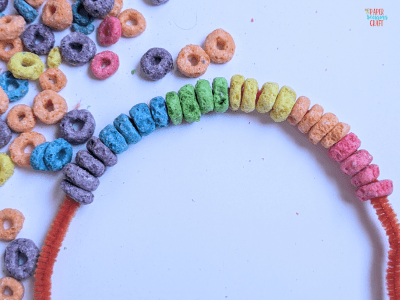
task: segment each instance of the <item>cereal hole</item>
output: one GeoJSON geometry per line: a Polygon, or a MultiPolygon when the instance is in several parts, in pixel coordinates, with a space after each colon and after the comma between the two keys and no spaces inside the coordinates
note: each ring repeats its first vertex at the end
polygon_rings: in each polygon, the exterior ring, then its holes
{"type": "Polygon", "coordinates": [[[8,220],[4,220],[3,225],[4,230],[7,230],[11,228],[12,226],[12,221],[7,219],[8,220]]]}
{"type": "Polygon", "coordinates": [[[28,144],[24,149],[24,153],[31,153],[35,147],[34,146],[33,144],[28,144]]]}
{"type": "Polygon", "coordinates": [[[19,86],[18,82],[13,80],[14,81],[8,82],[9,84],[7,90],[10,91],[15,90],[13,89],[18,89],[19,87],[19,86]]]}
{"type": "Polygon", "coordinates": [[[104,68],[110,65],[111,65],[111,63],[110,59],[106,58],[103,58],[102,60],[102,64],[101,68],[104,68]]]}
{"type": "Polygon", "coordinates": [[[36,45],[39,44],[43,43],[45,39],[44,38],[44,37],[37,32],[34,37],[34,42],[36,45]]]}
{"type": "Polygon", "coordinates": [[[226,45],[226,41],[223,40],[219,38],[217,40],[217,45],[216,45],[219,50],[224,50],[226,45]]]}
{"type": "Polygon", "coordinates": [[[2,295],[7,296],[13,296],[13,292],[11,288],[9,286],[5,286],[2,292],[2,295]]]}
{"type": "Polygon", "coordinates": [[[28,260],[27,256],[25,256],[27,255],[19,251],[17,251],[18,261],[19,266],[24,265],[28,260]]]}
{"type": "Polygon", "coordinates": [[[58,9],[54,6],[52,6],[51,5],[50,10],[51,15],[55,14],[57,10],[58,9]]]}
{"type": "Polygon", "coordinates": [[[14,49],[14,45],[11,43],[7,43],[4,49],[4,51],[8,52],[9,51],[13,50],[14,49]]]}
{"type": "Polygon", "coordinates": [[[50,112],[54,111],[54,105],[52,101],[53,100],[48,100],[46,104],[45,105],[45,109],[50,112]]]}
{"type": "Polygon", "coordinates": [[[83,45],[81,43],[77,43],[73,42],[74,43],[70,43],[69,45],[71,49],[77,52],[81,52],[83,48],[83,45]]]}
{"type": "Polygon", "coordinates": [[[133,26],[137,26],[138,24],[137,20],[135,19],[129,19],[128,21],[127,19],[126,25],[133,26]]]}
{"type": "Polygon", "coordinates": [[[19,122],[20,122],[27,116],[23,113],[19,115],[18,116],[19,122]]]}
{"type": "Polygon", "coordinates": [[[35,62],[31,60],[25,59],[24,58],[21,62],[21,65],[24,67],[29,67],[35,64],[35,62]]]}
{"type": "Polygon", "coordinates": [[[56,84],[57,82],[57,78],[54,76],[50,76],[49,75],[48,80],[51,84],[56,84]]]}
{"type": "Polygon", "coordinates": [[[83,128],[85,123],[84,122],[80,120],[77,120],[73,122],[70,125],[73,129],[75,132],[81,131],[83,128]]]}
{"type": "Polygon", "coordinates": [[[158,65],[162,60],[162,58],[157,56],[155,58],[154,56],[154,61],[151,62],[154,62],[153,65],[158,65]]]}
{"type": "Polygon", "coordinates": [[[195,66],[199,64],[199,57],[195,55],[189,55],[188,57],[188,61],[190,62],[192,66],[195,66]]]}
{"type": "Polygon", "coordinates": [[[56,157],[57,160],[60,160],[64,159],[65,155],[66,157],[66,153],[65,149],[61,149],[57,154],[56,157]]]}
{"type": "Polygon", "coordinates": [[[83,3],[81,3],[78,8],[77,10],[78,14],[84,16],[88,16],[88,14],[86,10],[84,8],[83,3]]]}

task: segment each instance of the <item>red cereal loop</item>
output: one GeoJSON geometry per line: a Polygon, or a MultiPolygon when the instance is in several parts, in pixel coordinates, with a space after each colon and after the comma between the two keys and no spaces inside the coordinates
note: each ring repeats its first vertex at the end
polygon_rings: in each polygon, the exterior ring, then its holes
{"type": "Polygon", "coordinates": [[[22,40],[18,37],[12,40],[4,40],[0,41],[0,59],[6,62],[8,62],[10,59],[15,53],[23,51],[23,45],[22,40]],[[7,47],[11,49],[6,51],[7,47]]]}
{"type": "Polygon", "coordinates": [[[349,133],[343,138],[329,149],[328,154],[330,158],[337,162],[340,162],[347,158],[352,154],[360,147],[361,143],[361,142],[358,138],[354,133],[349,133]]]}
{"type": "Polygon", "coordinates": [[[95,55],[91,63],[91,71],[93,72],[94,76],[100,79],[106,79],[112,75],[118,70],[119,66],[119,60],[118,55],[110,51],[105,51],[95,55]]]}
{"type": "Polygon", "coordinates": [[[65,99],[58,94],[52,90],[44,90],[35,96],[33,103],[33,112],[43,123],[48,124],[54,124],[61,120],[67,112],[68,108],[65,99]]]}
{"type": "Polygon", "coordinates": [[[142,14],[136,10],[132,9],[128,9],[124,11],[118,16],[121,24],[122,34],[122,36],[127,37],[136,37],[143,33],[145,31],[146,27],[146,21],[142,14]],[[133,25],[131,25],[126,22],[131,21],[133,25]]]}
{"type": "Polygon", "coordinates": [[[199,46],[195,45],[187,45],[179,52],[177,60],[177,67],[181,73],[188,77],[199,77],[205,73],[210,63],[210,59],[206,52],[199,46]]]}
{"type": "Polygon", "coordinates": [[[104,46],[108,46],[117,43],[117,42],[121,36],[121,23],[119,19],[115,17],[106,17],[100,24],[98,29],[98,33],[99,43],[104,46]]]}
{"type": "Polygon", "coordinates": [[[42,134],[35,132],[31,131],[23,133],[12,142],[9,147],[9,150],[11,158],[16,164],[22,167],[26,167],[30,166],[30,157],[31,153],[25,153],[25,149],[29,146],[34,148],[43,143],[47,141],[42,134]]]}
{"type": "Polygon", "coordinates": [[[370,200],[374,198],[383,197],[391,195],[393,191],[393,182],[390,180],[381,180],[383,181],[379,181],[368,184],[361,187],[356,190],[356,195],[359,200],[364,201],[370,200]]]}
{"type": "Polygon", "coordinates": [[[43,90],[52,90],[56,92],[58,92],[63,89],[66,85],[67,81],[67,79],[63,72],[58,68],[51,68],[49,69],[48,69],[40,75],[39,80],[40,85],[43,90]]]}
{"type": "Polygon", "coordinates": [[[13,131],[18,132],[26,132],[30,131],[35,127],[36,123],[36,117],[34,116],[32,108],[26,105],[22,104],[13,107],[9,112],[7,116],[7,123],[8,125],[13,131]]]}
{"type": "Polygon", "coordinates": [[[25,218],[23,214],[19,211],[15,209],[7,208],[0,211],[0,240],[7,241],[11,241],[15,239],[23,227],[23,225],[25,218]],[[4,227],[6,221],[10,222],[10,226],[7,230],[4,227]]]}
{"type": "Polygon", "coordinates": [[[0,18],[0,39],[1,41],[8,40],[13,40],[17,38],[25,31],[25,27],[26,23],[23,17],[22,16],[14,15],[7,15],[0,18]]]}
{"type": "Polygon", "coordinates": [[[229,33],[222,29],[217,29],[210,33],[207,37],[205,41],[205,51],[208,55],[213,63],[226,63],[230,61],[234,55],[236,46],[232,37],[229,33]]]}
{"type": "Polygon", "coordinates": [[[25,291],[23,286],[22,283],[11,277],[5,277],[0,279],[0,299],[5,300],[19,300],[23,299],[24,295],[24,291],[25,291]],[[6,292],[8,288],[11,292],[11,295],[8,295],[6,292]]]}

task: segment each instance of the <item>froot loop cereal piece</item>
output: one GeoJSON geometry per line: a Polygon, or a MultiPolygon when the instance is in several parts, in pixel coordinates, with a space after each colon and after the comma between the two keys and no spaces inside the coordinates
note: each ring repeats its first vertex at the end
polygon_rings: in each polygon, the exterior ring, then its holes
{"type": "Polygon", "coordinates": [[[368,184],[361,187],[356,190],[356,195],[358,199],[362,201],[366,201],[375,198],[388,196],[392,194],[393,190],[393,182],[390,180],[381,180],[383,181],[379,181],[368,184]]]}
{"type": "Polygon", "coordinates": [[[62,38],[60,45],[60,51],[62,56],[66,62],[74,66],[80,66],[85,64],[91,60],[95,55],[97,50],[94,42],[88,37],[82,33],[78,32],[74,32],[62,38]]]}
{"type": "Polygon", "coordinates": [[[353,176],[355,175],[371,163],[373,159],[372,155],[370,155],[368,151],[364,150],[359,150],[346,159],[342,162],[341,163],[340,168],[345,175],[353,176]]]}
{"type": "Polygon", "coordinates": [[[49,144],[45,150],[43,158],[46,166],[50,171],[58,171],[62,169],[66,164],[71,162],[73,154],[73,150],[71,145],[68,142],[61,138],[59,138],[49,144]]]}
{"type": "Polygon", "coordinates": [[[38,11],[23,0],[15,0],[14,3],[14,7],[20,15],[24,18],[27,23],[30,23],[34,21],[38,16],[38,11]]]}
{"type": "Polygon", "coordinates": [[[88,24],[90,25],[83,26],[73,23],[71,27],[71,30],[74,32],[79,32],[85,34],[83,35],[88,35],[92,33],[95,29],[94,25],[92,24],[88,24]]]}
{"type": "Polygon", "coordinates": [[[49,68],[58,68],[61,63],[61,56],[60,52],[59,47],[53,47],[55,48],[51,49],[48,55],[47,60],[47,64],[49,68]]]}
{"type": "Polygon", "coordinates": [[[121,23],[119,19],[115,17],[106,17],[100,24],[98,28],[98,35],[99,43],[104,46],[107,46],[112,45],[118,42],[118,41],[121,36],[121,23]]]}
{"type": "Polygon", "coordinates": [[[322,116],[322,117],[311,129],[308,134],[309,138],[310,141],[315,145],[325,137],[338,123],[339,122],[337,116],[332,113],[327,113],[322,116]]]}
{"type": "Polygon", "coordinates": [[[14,164],[10,157],[6,154],[4,153],[0,153],[0,186],[3,186],[8,179],[13,175],[14,171],[14,164]]]}
{"type": "Polygon", "coordinates": [[[85,9],[82,0],[77,0],[72,6],[73,20],[75,23],[81,26],[87,26],[93,22],[95,20],[94,19],[85,9]]]}
{"type": "Polygon", "coordinates": [[[114,0],[82,0],[85,10],[92,16],[96,18],[100,18],[108,14],[112,9],[114,4],[114,0]]]}
{"type": "Polygon", "coordinates": [[[241,104],[241,110],[245,112],[245,113],[249,113],[253,111],[255,109],[256,105],[256,101],[258,90],[258,84],[256,80],[251,78],[245,79],[243,93],[241,104]]]}
{"type": "Polygon", "coordinates": [[[88,141],[86,145],[87,149],[91,154],[102,162],[105,166],[109,167],[113,166],[118,163],[117,157],[108,147],[104,145],[100,139],[98,137],[92,136],[88,141]]]}
{"type": "Polygon", "coordinates": [[[11,72],[9,71],[2,73],[0,76],[0,85],[7,95],[10,102],[14,102],[19,100],[23,98],[28,92],[29,91],[29,87],[28,80],[20,79],[15,78],[11,72]]]}
{"type": "Polygon", "coordinates": [[[150,0],[150,1],[152,5],[156,5],[156,6],[164,4],[170,0],[150,0]]]}
{"type": "Polygon", "coordinates": [[[271,82],[266,82],[262,87],[261,92],[256,105],[256,110],[261,113],[264,113],[268,112],[272,109],[275,102],[278,94],[279,92],[279,86],[277,83],[271,82]]]}
{"type": "Polygon", "coordinates": [[[15,53],[23,51],[23,45],[22,40],[18,37],[12,40],[4,40],[0,41],[0,59],[6,62],[10,61],[9,60],[15,53]]]}
{"type": "Polygon", "coordinates": [[[48,27],[42,24],[29,25],[22,35],[22,40],[26,48],[31,52],[35,54],[40,55],[48,54],[54,46],[55,41],[55,37],[53,31],[48,27]]]}
{"type": "Polygon", "coordinates": [[[169,123],[170,123],[166,107],[165,99],[163,97],[159,96],[155,97],[150,100],[150,109],[152,117],[155,123],[156,128],[168,127],[169,123]]]}
{"type": "Polygon", "coordinates": [[[308,111],[310,106],[310,99],[304,96],[300,96],[293,107],[292,110],[287,119],[288,123],[294,126],[296,126],[303,118],[308,111]]]}
{"type": "Polygon", "coordinates": [[[40,75],[39,80],[40,85],[43,90],[52,90],[56,92],[58,92],[62,90],[66,85],[67,81],[67,79],[63,72],[58,68],[50,68],[45,71],[40,75]]]}
{"type": "Polygon", "coordinates": [[[1,118],[0,120],[0,148],[1,148],[8,144],[10,141],[12,137],[12,134],[10,129],[6,123],[1,118]]]}
{"type": "Polygon", "coordinates": [[[84,150],[79,150],[81,151],[78,151],[75,157],[75,163],[82,168],[86,170],[93,175],[93,176],[98,177],[102,176],[105,172],[106,168],[103,163],[91,155],[88,151],[84,150]]]}
{"type": "Polygon", "coordinates": [[[132,107],[129,113],[137,129],[141,136],[146,136],[152,133],[155,129],[155,124],[150,111],[149,107],[144,103],[139,103],[132,107]]]}
{"type": "Polygon", "coordinates": [[[355,175],[352,177],[351,182],[354,186],[359,187],[373,182],[378,178],[380,173],[379,168],[379,166],[375,164],[371,164],[365,168],[355,175]]]}
{"type": "Polygon", "coordinates": [[[25,291],[23,286],[22,283],[15,279],[11,277],[4,277],[0,279],[0,298],[6,300],[22,300],[24,296],[25,291]],[[11,295],[9,295],[5,293],[7,289],[7,288],[11,290],[11,295]]]}
{"type": "Polygon", "coordinates": [[[34,80],[38,79],[44,70],[44,65],[39,56],[33,53],[27,52],[19,52],[14,54],[9,61],[7,65],[8,68],[12,73],[15,78],[22,79],[27,79],[34,80]]]}
{"type": "Polygon", "coordinates": [[[194,88],[191,84],[188,84],[182,87],[181,87],[178,93],[182,109],[183,115],[185,119],[185,121],[189,123],[196,122],[200,121],[201,113],[199,106],[196,100],[194,88]]]}
{"type": "Polygon", "coordinates": [[[31,131],[23,133],[12,142],[9,147],[11,158],[16,164],[22,167],[26,167],[30,166],[30,157],[31,153],[25,153],[24,149],[31,145],[34,148],[43,143],[47,141],[42,134],[35,132],[31,131]]]}
{"type": "Polygon", "coordinates": [[[100,183],[99,179],[95,177],[85,170],[81,168],[77,165],[72,163],[67,163],[69,164],[65,165],[62,171],[68,181],[76,186],[81,188],[87,191],[95,191],[98,187],[100,183]]]}
{"type": "Polygon", "coordinates": [[[43,6],[42,17],[43,23],[53,29],[60,31],[67,29],[72,23],[73,19],[72,10],[71,6],[69,2],[65,0],[48,0],[44,7],[43,6]]]}
{"type": "Polygon", "coordinates": [[[8,244],[5,250],[4,259],[4,265],[7,271],[10,275],[16,279],[20,280],[25,279],[31,276],[34,272],[36,268],[36,265],[39,254],[39,249],[32,240],[23,238],[15,240],[8,244]],[[20,264],[19,260],[22,254],[25,256],[26,260],[24,263],[20,264]]]}
{"type": "Polygon", "coordinates": [[[0,0],[0,12],[3,12],[6,8],[8,4],[8,0],[0,0]]]}
{"type": "Polygon", "coordinates": [[[173,66],[173,59],[170,53],[166,50],[162,48],[150,48],[142,57],[140,63],[141,68],[144,74],[150,79],[155,81],[163,78],[168,73],[172,70],[173,66]]]}
{"type": "Polygon", "coordinates": [[[232,58],[235,52],[236,47],[234,41],[232,37],[229,33],[222,29],[217,29],[210,33],[207,37],[205,41],[205,51],[208,55],[213,63],[220,63],[220,64],[229,62],[232,58]]]}
{"type": "Polygon", "coordinates": [[[30,159],[30,164],[33,169],[37,171],[49,171],[44,161],[44,155],[47,148],[50,143],[49,142],[45,142],[35,147],[31,154],[30,159]]]}
{"type": "Polygon", "coordinates": [[[0,18],[0,40],[4,41],[5,40],[13,40],[17,38],[24,32],[26,23],[23,17],[22,16],[12,15],[7,15],[0,18]]]}
{"type": "Polygon", "coordinates": [[[107,125],[105,128],[100,131],[99,137],[102,142],[112,151],[116,154],[120,154],[128,149],[128,145],[125,140],[125,139],[117,130],[113,125],[107,125]]]}
{"type": "Polygon", "coordinates": [[[87,191],[84,190],[74,185],[66,180],[61,181],[61,188],[69,197],[78,202],[84,205],[86,205],[91,204],[94,200],[94,196],[91,192],[87,191]]]}
{"type": "Polygon", "coordinates": [[[222,113],[226,112],[229,107],[228,85],[228,84],[225,78],[221,77],[217,77],[216,79],[215,77],[212,84],[213,88],[214,110],[214,111],[218,113],[222,113]]]}
{"type": "Polygon", "coordinates": [[[279,92],[273,107],[273,111],[270,114],[271,118],[276,122],[281,122],[286,120],[290,113],[295,103],[296,99],[296,95],[295,91],[288,86],[283,86],[279,92]]]}
{"type": "MultiPolygon", "coordinates": [[[[9,105],[9,100],[7,95],[4,91],[2,87],[0,85],[0,115],[5,113],[8,109],[9,105]]],[[[1,149],[1,145],[0,147],[1,149]]]]}
{"type": "Polygon", "coordinates": [[[84,144],[91,136],[92,138],[96,125],[95,120],[93,116],[89,111],[85,109],[79,110],[75,109],[68,112],[63,118],[60,124],[60,129],[61,137],[73,145],[84,144]],[[78,125],[82,125],[81,128],[74,129],[74,125],[78,125]]]}
{"type": "Polygon", "coordinates": [[[195,87],[195,92],[201,113],[204,114],[214,110],[214,98],[211,87],[209,81],[203,79],[199,79],[196,84],[195,87]]]}
{"type": "Polygon", "coordinates": [[[235,75],[231,77],[230,88],[230,93],[229,97],[230,101],[230,108],[235,111],[239,109],[241,103],[242,95],[242,90],[245,80],[245,78],[241,75],[235,75]]]}
{"type": "Polygon", "coordinates": [[[32,108],[26,105],[22,104],[13,107],[9,112],[7,116],[7,123],[8,125],[13,131],[21,133],[22,132],[26,132],[30,131],[35,127],[36,123],[36,117],[34,116],[32,108]]]}
{"type": "Polygon", "coordinates": [[[121,24],[122,36],[127,37],[136,37],[143,33],[145,31],[146,27],[146,21],[142,14],[136,10],[132,9],[127,9],[122,12],[118,17],[120,21],[121,24]],[[128,21],[130,21],[134,24],[128,24],[128,21]]]}
{"type": "Polygon", "coordinates": [[[358,138],[354,133],[349,133],[342,139],[329,149],[328,154],[330,158],[337,162],[341,162],[347,158],[352,154],[360,147],[361,143],[361,142],[358,138]]]}
{"type": "Polygon", "coordinates": [[[0,211],[0,240],[7,241],[11,241],[15,239],[23,227],[23,225],[25,218],[23,214],[19,211],[15,209],[7,208],[0,211]],[[7,220],[10,224],[10,227],[7,229],[4,228],[4,224],[7,220]]]}
{"type": "Polygon", "coordinates": [[[171,121],[174,125],[178,125],[182,123],[183,117],[183,113],[179,98],[179,95],[175,92],[168,92],[166,95],[166,105],[169,117],[170,117],[171,121]]]}
{"type": "Polygon", "coordinates": [[[298,124],[298,128],[300,132],[304,133],[304,134],[309,132],[312,127],[320,120],[322,116],[324,111],[323,107],[317,104],[316,104],[311,107],[311,108],[305,115],[302,119],[298,124]]]}
{"type": "Polygon", "coordinates": [[[91,63],[91,70],[95,77],[101,79],[106,79],[115,74],[119,67],[119,60],[118,55],[113,52],[109,51],[104,51],[95,55],[91,63]]]}
{"type": "Polygon", "coordinates": [[[331,147],[349,133],[350,129],[349,125],[345,123],[339,122],[321,141],[321,145],[326,148],[330,148],[331,147]]]}
{"type": "Polygon", "coordinates": [[[206,52],[199,46],[195,45],[187,45],[179,52],[178,57],[176,62],[179,70],[182,74],[188,77],[200,77],[206,72],[210,62],[210,59],[206,52]]]}
{"type": "Polygon", "coordinates": [[[123,5],[123,0],[115,0],[114,3],[113,7],[109,14],[106,16],[118,17],[122,9],[123,5]]]}
{"type": "Polygon", "coordinates": [[[30,5],[35,8],[39,8],[45,1],[46,0],[26,0],[26,2],[30,5]]]}
{"type": "Polygon", "coordinates": [[[35,96],[33,103],[33,112],[43,123],[48,124],[54,124],[60,121],[64,116],[67,113],[68,109],[65,99],[58,94],[52,90],[44,90],[35,96]]]}
{"type": "Polygon", "coordinates": [[[118,131],[125,139],[128,145],[135,144],[139,142],[142,138],[140,134],[138,132],[134,127],[131,121],[128,116],[124,114],[120,114],[114,121],[113,124],[114,126],[118,131]]]}

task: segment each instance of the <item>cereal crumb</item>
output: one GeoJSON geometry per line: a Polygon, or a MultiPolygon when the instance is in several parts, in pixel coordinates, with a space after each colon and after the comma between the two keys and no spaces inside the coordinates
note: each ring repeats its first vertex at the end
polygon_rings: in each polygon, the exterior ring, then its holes
{"type": "Polygon", "coordinates": [[[252,17],[251,22],[254,22],[254,19],[252,17]]]}
{"type": "Polygon", "coordinates": [[[135,70],[134,68],[131,72],[132,75],[135,74],[135,70]]]}

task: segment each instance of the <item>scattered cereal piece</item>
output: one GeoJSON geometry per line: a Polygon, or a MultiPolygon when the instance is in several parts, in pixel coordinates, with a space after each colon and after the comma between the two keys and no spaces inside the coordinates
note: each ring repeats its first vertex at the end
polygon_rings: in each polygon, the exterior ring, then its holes
{"type": "Polygon", "coordinates": [[[112,10],[108,14],[107,16],[118,17],[122,9],[123,5],[123,0],[115,0],[114,3],[112,10]]]}
{"type": "Polygon", "coordinates": [[[199,106],[196,99],[195,94],[194,87],[190,84],[188,84],[182,87],[181,87],[178,93],[185,121],[189,123],[196,122],[200,121],[201,114],[199,106]]]}
{"type": "Polygon", "coordinates": [[[93,176],[98,177],[102,176],[105,172],[106,168],[103,163],[99,160],[93,157],[88,151],[84,150],[79,150],[81,151],[78,151],[75,157],[75,163],[93,175],[93,176]]]}
{"type": "Polygon", "coordinates": [[[65,0],[48,0],[44,7],[43,6],[42,17],[43,23],[51,28],[61,31],[67,29],[72,23],[73,19],[72,10],[71,6],[69,2],[65,0]]]}
{"type": "Polygon", "coordinates": [[[47,64],[49,68],[58,68],[61,63],[61,56],[60,52],[59,47],[53,47],[55,48],[51,49],[48,55],[47,60],[47,64]]]}
{"type": "Polygon", "coordinates": [[[76,109],[68,112],[63,118],[60,124],[60,129],[61,137],[73,145],[83,144],[91,137],[92,137],[95,130],[96,124],[95,120],[92,114],[88,110],[84,109],[80,110],[76,109]],[[83,124],[81,128],[77,130],[72,126],[78,123],[83,124]]]}
{"type": "Polygon", "coordinates": [[[294,106],[293,107],[291,112],[287,119],[287,120],[291,125],[296,126],[303,118],[308,111],[308,110],[310,106],[310,99],[304,96],[300,96],[297,100],[294,106]]]}
{"type": "Polygon", "coordinates": [[[171,121],[174,125],[178,125],[182,123],[183,117],[182,107],[181,106],[178,94],[175,92],[168,92],[166,95],[166,105],[168,112],[169,118],[170,116],[171,121]]]}
{"type": "Polygon", "coordinates": [[[8,144],[10,141],[12,137],[12,133],[10,129],[6,123],[1,118],[0,120],[0,148],[1,148],[8,144]]]}
{"type": "Polygon", "coordinates": [[[206,52],[199,46],[195,45],[187,45],[179,52],[178,57],[176,61],[178,69],[184,75],[188,77],[199,77],[205,73],[210,63],[210,59],[206,52]]]}
{"type": "Polygon", "coordinates": [[[209,81],[203,79],[199,79],[196,84],[195,87],[195,92],[201,113],[204,114],[214,110],[214,98],[212,90],[209,81]]]}
{"type": "Polygon", "coordinates": [[[85,10],[92,16],[96,18],[100,18],[108,14],[112,9],[114,4],[114,0],[82,0],[85,10]]]}
{"type": "Polygon", "coordinates": [[[26,0],[26,2],[30,5],[35,8],[39,8],[45,1],[46,0],[26,0]]]}
{"type": "Polygon", "coordinates": [[[31,131],[23,133],[12,142],[9,147],[11,158],[16,164],[22,167],[26,167],[30,166],[30,157],[31,153],[25,153],[24,149],[30,146],[35,147],[47,141],[42,134],[35,132],[31,131]]]}
{"type": "Polygon", "coordinates": [[[27,23],[30,23],[34,21],[38,16],[39,15],[36,9],[31,6],[26,2],[23,0],[15,0],[14,3],[14,7],[20,15],[24,18],[27,23]]]}
{"type": "Polygon", "coordinates": [[[81,168],[77,165],[72,163],[67,163],[64,167],[62,171],[68,181],[76,186],[81,188],[87,191],[95,191],[98,187],[100,183],[99,179],[95,177],[89,173],[85,170],[81,168]]]}
{"type": "Polygon", "coordinates": [[[330,158],[337,162],[341,162],[347,158],[352,154],[360,147],[361,143],[361,142],[358,138],[354,133],[349,133],[342,139],[334,145],[329,149],[328,154],[330,158]]]}
{"type": "Polygon", "coordinates": [[[378,178],[380,173],[379,168],[379,166],[375,164],[371,164],[365,168],[355,175],[352,177],[351,182],[354,186],[359,187],[373,182],[378,178]]]}
{"type": "Polygon", "coordinates": [[[98,39],[100,44],[104,46],[107,46],[112,45],[118,42],[118,41],[121,36],[121,24],[118,18],[114,17],[106,17],[100,24],[98,28],[98,39]]]}
{"type": "Polygon", "coordinates": [[[239,109],[241,103],[242,97],[242,91],[245,80],[245,78],[241,75],[235,75],[231,77],[230,90],[230,108],[235,111],[239,109]]]}
{"type": "Polygon", "coordinates": [[[0,298],[6,300],[22,300],[25,292],[24,287],[21,282],[11,277],[4,277],[0,279],[0,298]],[[11,290],[12,296],[6,294],[5,292],[8,287],[11,290]]]}
{"type": "Polygon", "coordinates": [[[23,45],[22,41],[18,36],[17,38],[10,40],[4,40],[0,41],[0,59],[6,62],[10,61],[9,60],[15,53],[23,51],[23,45]],[[7,47],[11,48],[9,49],[11,50],[6,51],[7,47]]]}
{"type": "Polygon", "coordinates": [[[14,164],[10,157],[6,154],[4,153],[0,153],[0,186],[3,186],[8,179],[14,174],[14,164]]]}
{"type": "MultiPolygon", "coordinates": [[[[4,91],[2,87],[0,85],[0,115],[5,113],[8,109],[9,105],[9,100],[7,95],[4,91]]],[[[0,149],[1,147],[1,141],[0,143],[0,149]]]]}
{"type": "Polygon", "coordinates": [[[113,166],[118,163],[117,162],[117,157],[108,147],[104,145],[100,139],[98,137],[92,136],[88,141],[86,145],[88,151],[94,156],[101,161],[104,165],[109,167],[113,166]]]}
{"type": "MultiPolygon", "coordinates": [[[[25,218],[23,214],[19,211],[15,209],[7,208],[0,211],[0,240],[7,241],[11,241],[15,239],[23,227],[23,225],[25,218]],[[4,224],[6,221],[10,222],[10,227],[7,229],[4,228],[4,224]]],[[[11,163],[11,159],[9,159],[11,163]]]]}
{"type": "Polygon", "coordinates": [[[42,24],[35,24],[27,27],[21,37],[24,44],[27,49],[37,55],[41,55],[48,54],[54,46],[55,41],[55,37],[53,31],[48,27],[42,24]]]}
{"type": "Polygon", "coordinates": [[[359,150],[346,159],[342,162],[341,163],[340,168],[345,175],[353,176],[355,175],[371,163],[373,159],[372,155],[370,155],[368,151],[364,150],[359,150]]]}
{"type": "Polygon", "coordinates": [[[45,142],[35,147],[31,154],[30,159],[30,164],[33,169],[37,171],[49,171],[44,161],[44,155],[47,148],[50,143],[49,142],[45,142]]]}
{"type": "Polygon", "coordinates": [[[24,32],[26,23],[23,17],[22,16],[12,15],[7,15],[0,18],[0,40],[13,40],[17,38],[24,32]]]}
{"type": "Polygon", "coordinates": [[[60,51],[63,58],[66,62],[74,66],[80,66],[85,64],[89,62],[95,55],[97,50],[94,42],[88,37],[82,33],[78,32],[73,32],[61,39],[60,47],[60,51]]]}
{"type": "Polygon", "coordinates": [[[33,112],[40,120],[46,124],[54,124],[60,121],[64,116],[67,113],[68,109],[65,99],[58,94],[52,90],[44,90],[35,96],[33,103],[33,112]]]}
{"type": "Polygon", "coordinates": [[[26,132],[30,131],[35,127],[36,123],[36,117],[34,116],[32,108],[24,104],[20,104],[15,106],[9,111],[9,112],[7,116],[7,123],[8,125],[13,131],[21,133],[22,132],[26,132]]]}
{"type": "Polygon", "coordinates": [[[4,259],[4,264],[5,268],[10,275],[16,279],[19,280],[25,279],[33,275],[36,268],[37,261],[39,254],[39,249],[31,239],[20,238],[13,241],[8,244],[5,250],[4,259]],[[19,259],[22,253],[26,258],[26,262],[20,264],[19,259]]]}
{"type": "Polygon", "coordinates": [[[159,128],[166,127],[170,124],[169,118],[167,112],[165,100],[163,97],[159,96],[155,97],[150,100],[150,109],[152,117],[155,123],[156,128],[159,128]]]}
{"type": "Polygon", "coordinates": [[[153,119],[152,119],[150,110],[146,103],[139,103],[132,107],[129,113],[135,124],[137,129],[141,136],[146,136],[152,133],[155,129],[155,124],[153,119]]]}
{"type": "Polygon", "coordinates": [[[256,103],[255,104],[258,91],[258,84],[256,80],[251,78],[248,78],[244,83],[244,87],[242,99],[241,104],[241,110],[245,112],[245,113],[249,113],[253,111],[255,109],[256,103]]]}
{"type": "Polygon", "coordinates": [[[58,92],[63,89],[66,85],[67,81],[67,79],[63,72],[58,68],[50,68],[43,72],[39,78],[39,82],[42,89],[43,90],[52,90],[56,92],[58,92]]]}
{"type": "Polygon", "coordinates": [[[222,113],[226,112],[229,107],[228,85],[228,84],[225,78],[221,77],[215,77],[212,84],[213,89],[214,109],[214,111],[218,113],[222,113]]]}
{"type": "Polygon", "coordinates": [[[100,79],[106,79],[115,74],[119,67],[119,60],[118,55],[111,51],[104,51],[95,55],[91,63],[91,70],[95,77],[99,78],[100,79]]]}
{"type": "Polygon", "coordinates": [[[150,0],[150,1],[152,4],[157,6],[160,5],[164,4],[170,0],[150,0]]]}
{"type": "Polygon", "coordinates": [[[323,107],[317,104],[316,104],[312,106],[312,107],[305,115],[302,119],[298,124],[298,128],[300,132],[304,133],[304,134],[309,132],[312,127],[320,120],[322,116],[324,111],[323,107]]]}
{"type": "Polygon", "coordinates": [[[94,19],[85,9],[82,0],[77,0],[72,6],[73,21],[77,24],[81,26],[87,26],[93,22],[95,20],[94,19]]]}
{"type": "Polygon", "coordinates": [[[29,87],[28,80],[19,79],[15,78],[11,72],[9,71],[2,73],[0,76],[0,85],[7,95],[10,102],[14,102],[19,100],[23,98],[28,92],[29,91],[29,87]]]}
{"type": "Polygon", "coordinates": [[[390,180],[384,180],[376,182],[375,182],[365,185],[361,187],[356,190],[356,195],[359,200],[364,201],[379,197],[383,197],[391,195],[393,191],[393,182],[390,180]]]}
{"type": "Polygon", "coordinates": [[[8,0],[0,0],[0,12],[3,12],[6,8],[8,4],[8,0]]]}
{"type": "Polygon", "coordinates": [[[288,86],[283,86],[279,92],[273,107],[273,111],[270,114],[271,118],[276,122],[281,122],[286,120],[290,113],[296,101],[296,95],[295,91],[288,86]]]}
{"type": "Polygon", "coordinates": [[[74,32],[79,32],[85,34],[83,35],[88,35],[92,33],[95,29],[95,26],[93,24],[89,24],[85,26],[82,26],[78,24],[74,23],[73,22],[71,29],[74,32]]]}
{"type": "Polygon", "coordinates": [[[265,113],[270,111],[272,109],[275,102],[278,94],[279,92],[279,86],[277,83],[271,82],[267,82],[262,86],[261,93],[258,99],[256,106],[257,111],[261,113],[265,113]]]}
{"type": "Polygon", "coordinates": [[[207,37],[205,41],[205,51],[210,58],[211,62],[216,63],[220,63],[220,64],[229,62],[232,58],[235,52],[236,47],[234,41],[232,37],[229,33],[222,29],[217,29],[210,33],[207,37]]]}
{"type": "Polygon", "coordinates": [[[143,33],[145,31],[146,27],[146,21],[142,14],[136,10],[132,9],[128,9],[121,12],[121,13],[118,17],[120,21],[121,24],[122,36],[127,37],[136,37],[143,33]],[[128,21],[132,21],[133,23],[132,25],[128,24],[128,21]]]}
{"type": "Polygon", "coordinates": [[[7,67],[11,72],[15,78],[22,79],[27,79],[34,80],[38,79],[44,70],[44,65],[39,56],[33,53],[27,52],[19,52],[14,54],[8,62],[7,67]]]}
{"type": "Polygon", "coordinates": [[[155,81],[163,78],[168,73],[172,70],[173,66],[173,59],[170,53],[166,50],[162,48],[151,48],[143,55],[140,61],[140,65],[143,72],[148,78],[155,81]]]}

